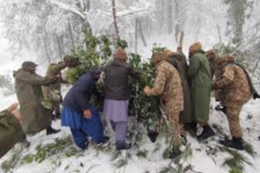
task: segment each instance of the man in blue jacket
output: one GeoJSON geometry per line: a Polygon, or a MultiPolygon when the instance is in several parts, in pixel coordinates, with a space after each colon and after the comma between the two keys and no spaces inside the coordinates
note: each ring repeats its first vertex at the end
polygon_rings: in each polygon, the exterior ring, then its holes
{"type": "Polygon", "coordinates": [[[90,136],[95,143],[101,143],[105,141],[105,138],[103,132],[103,126],[101,122],[100,117],[98,112],[94,106],[90,105],[89,101],[90,101],[92,94],[99,96],[96,87],[96,81],[100,78],[101,71],[96,69],[92,69],[80,77],[74,86],[70,90],[65,97],[63,103],[63,110],[61,119],[62,121],[62,126],[69,126],[71,130],[74,140],[77,146],[82,149],[86,149],[88,145],[88,141],[87,137],[90,136]]]}

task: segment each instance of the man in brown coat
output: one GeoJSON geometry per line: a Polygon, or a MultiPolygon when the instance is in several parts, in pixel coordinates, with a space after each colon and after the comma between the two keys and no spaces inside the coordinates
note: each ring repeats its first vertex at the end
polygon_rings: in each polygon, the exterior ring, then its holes
{"type": "Polygon", "coordinates": [[[229,124],[230,131],[232,136],[232,140],[224,140],[220,141],[221,144],[229,147],[241,150],[243,149],[242,131],[240,126],[239,119],[239,115],[242,108],[245,103],[249,100],[252,95],[250,88],[250,84],[249,79],[244,69],[238,65],[234,63],[234,59],[231,57],[225,57],[227,58],[222,58],[217,61],[218,68],[221,70],[221,77],[217,78],[213,86],[214,89],[220,89],[220,101],[224,108],[224,113],[226,114],[229,124]]]}
{"type": "Polygon", "coordinates": [[[148,87],[148,86],[144,88],[144,93],[148,96],[154,96],[161,95],[160,107],[164,114],[166,115],[167,119],[170,123],[170,128],[174,128],[173,137],[174,146],[170,158],[173,158],[177,156],[181,153],[179,148],[181,144],[180,134],[179,117],[180,113],[183,109],[183,92],[181,84],[181,80],[178,71],[170,64],[166,60],[167,57],[164,52],[153,53],[152,62],[155,66],[156,70],[156,77],[154,83],[154,87],[152,88],[148,87]]]}
{"type": "Polygon", "coordinates": [[[56,78],[41,77],[41,76],[35,73],[37,65],[34,62],[28,61],[22,63],[22,68],[17,71],[14,75],[15,79],[15,87],[16,93],[20,106],[20,110],[22,122],[22,127],[25,134],[34,134],[39,132],[44,129],[48,130],[46,135],[59,132],[51,127],[51,115],[50,110],[43,107],[42,102],[43,97],[42,90],[41,86],[51,84],[55,82],[56,78]]]}

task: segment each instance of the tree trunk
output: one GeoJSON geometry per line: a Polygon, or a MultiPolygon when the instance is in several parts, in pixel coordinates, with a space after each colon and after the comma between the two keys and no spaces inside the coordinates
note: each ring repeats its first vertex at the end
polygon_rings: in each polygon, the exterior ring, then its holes
{"type": "Polygon", "coordinates": [[[68,28],[69,28],[69,32],[71,41],[71,46],[74,50],[75,48],[75,44],[73,34],[72,28],[72,24],[70,22],[68,28]]]}
{"type": "Polygon", "coordinates": [[[89,11],[91,6],[90,0],[86,0],[86,10],[89,11]]]}
{"type": "Polygon", "coordinates": [[[135,54],[137,54],[137,50],[138,44],[137,46],[138,42],[138,34],[137,36],[138,28],[138,20],[136,17],[135,22],[135,54]]]}
{"type": "Polygon", "coordinates": [[[147,45],[143,32],[143,30],[140,19],[138,20],[140,32],[141,38],[145,47],[147,46],[147,45]]]}
{"type": "Polygon", "coordinates": [[[172,17],[173,13],[173,8],[172,10],[173,6],[172,0],[169,0],[168,3],[168,11],[167,9],[168,13],[168,34],[171,34],[173,30],[173,15],[172,17]]]}
{"type": "Polygon", "coordinates": [[[60,59],[62,60],[63,54],[61,43],[61,41],[59,37],[60,36],[55,35],[56,43],[58,47],[58,51],[60,59]]]}
{"type": "Polygon", "coordinates": [[[115,0],[112,0],[112,11],[113,15],[112,13],[113,17],[113,21],[114,25],[115,33],[117,39],[120,39],[119,34],[118,25],[117,24],[116,11],[115,0]]]}
{"type": "Polygon", "coordinates": [[[51,63],[51,59],[50,55],[48,51],[47,45],[47,41],[46,37],[43,39],[42,39],[45,53],[48,61],[48,65],[49,64],[51,63]]]}

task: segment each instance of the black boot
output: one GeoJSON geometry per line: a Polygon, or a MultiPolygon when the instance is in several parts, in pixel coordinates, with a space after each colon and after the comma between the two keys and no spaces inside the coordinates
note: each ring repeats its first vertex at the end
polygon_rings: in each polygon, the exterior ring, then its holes
{"type": "Polygon", "coordinates": [[[184,126],[185,131],[189,132],[192,136],[196,136],[197,130],[197,123],[195,122],[191,122],[193,123],[185,123],[184,126]]]}
{"type": "Polygon", "coordinates": [[[187,138],[186,133],[183,133],[180,135],[182,140],[185,146],[187,143],[187,138]]]}
{"type": "Polygon", "coordinates": [[[25,148],[29,148],[30,147],[30,143],[25,136],[20,142],[23,147],[25,148]]]}
{"type": "Polygon", "coordinates": [[[197,138],[199,141],[209,139],[207,138],[211,137],[215,135],[215,133],[212,128],[208,125],[204,125],[206,126],[203,126],[203,131],[197,138]]]}
{"type": "Polygon", "coordinates": [[[131,143],[124,143],[122,144],[116,143],[116,149],[119,150],[127,150],[131,148],[131,143]]]}
{"type": "Polygon", "coordinates": [[[176,157],[180,156],[182,152],[181,151],[179,148],[179,147],[175,148],[174,148],[170,154],[169,158],[171,159],[175,159],[176,157]]]}
{"type": "Polygon", "coordinates": [[[148,134],[149,139],[150,137],[151,142],[154,142],[152,143],[156,142],[157,137],[159,133],[155,131],[149,131],[148,134]]]}
{"type": "Polygon", "coordinates": [[[224,139],[226,140],[221,140],[218,142],[222,145],[232,148],[239,150],[244,150],[243,141],[243,140],[244,139],[240,138],[233,137],[232,140],[224,139]]]}
{"type": "Polygon", "coordinates": [[[50,126],[46,128],[46,134],[48,135],[53,134],[55,134],[61,131],[59,130],[54,129],[50,126]]]}

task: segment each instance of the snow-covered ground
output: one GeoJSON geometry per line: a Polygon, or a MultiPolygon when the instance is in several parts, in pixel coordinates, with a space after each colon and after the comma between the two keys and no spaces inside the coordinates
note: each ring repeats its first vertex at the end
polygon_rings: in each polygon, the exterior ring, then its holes
{"type": "MultiPolygon", "coordinates": [[[[37,135],[28,137],[28,140],[32,143],[29,148],[21,150],[21,146],[17,145],[0,160],[1,165],[7,160],[11,161],[12,155],[19,157],[18,162],[16,158],[13,162],[19,163],[7,172],[22,173],[68,173],[77,172],[84,173],[88,172],[93,173],[98,173],[102,172],[107,173],[121,172],[130,173],[145,173],[143,172],[157,173],[170,166],[175,167],[177,166],[169,159],[163,159],[162,154],[165,147],[165,142],[164,137],[160,137],[156,143],[151,143],[144,133],[143,137],[142,144],[138,151],[134,148],[127,152],[117,153],[113,146],[107,150],[109,151],[97,150],[97,146],[93,144],[89,146],[89,149],[85,151],[81,151],[75,148],[71,142],[65,143],[65,149],[67,146],[75,152],[72,156],[68,157],[60,151],[40,163],[34,162],[27,164],[20,165],[19,160],[28,154],[35,154],[37,145],[45,145],[55,143],[55,139],[63,139],[71,135],[68,128],[60,127],[60,121],[55,121],[52,125],[56,128],[60,128],[63,130],[59,133],[54,135],[46,136],[44,130],[37,135]],[[144,157],[139,156],[141,152],[146,153],[144,157]],[[122,164],[123,166],[118,166],[118,164],[122,164]],[[126,163],[123,162],[125,159],[126,163]]],[[[222,165],[226,158],[230,156],[228,153],[218,151],[214,154],[214,147],[219,146],[214,140],[209,142],[208,144],[200,143],[194,138],[188,135],[188,142],[191,146],[192,151],[192,155],[184,162],[184,166],[191,165],[192,169],[187,172],[218,173],[224,173],[228,172],[229,168],[222,165]]],[[[245,173],[260,173],[260,152],[258,136],[260,133],[259,127],[260,123],[260,107],[259,109],[260,101],[250,100],[244,107],[240,116],[244,134],[244,139],[252,145],[256,153],[254,157],[244,152],[246,151],[238,152],[245,156],[252,165],[245,164],[245,173]]],[[[223,128],[223,132],[228,134],[228,130],[227,121],[224,115],[212,110],[210,123],[217,124],[223,128]]],[[[2,100],[0,106],[2,109],[16,100],[15,95],[11,95],[6,97],[1,96],[0,100],[2,100]]],[[[0,172],[5,172],[1,166],[0,172]]]]}

